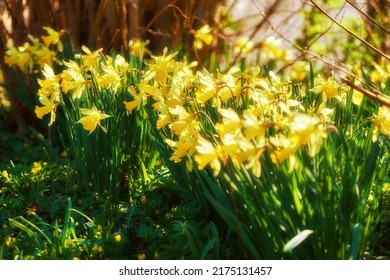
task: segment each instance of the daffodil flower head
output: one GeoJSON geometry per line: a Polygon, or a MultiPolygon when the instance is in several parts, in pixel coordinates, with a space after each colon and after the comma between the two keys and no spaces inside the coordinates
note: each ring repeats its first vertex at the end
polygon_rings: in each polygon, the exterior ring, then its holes
{"type": "Polygon", "coordinates": [[[197,72],[197,77],[199,81],[199,86],[195,94],[196,96],[196,100],[199,104],[203,105],[210,99],[216,96],[217,90],[215,81],[213,77],[205,70],[203,71],[205,72],[197,72]]]}
{"type": "Polygon", "coordinates": [[[85,54],[76,54],[75,56],[76,58],[81,60],[84,67],[85,66],[89,66],[93,68],[95,68],[98,64],[101,59],[102,55],[103,48],[101,48],[97,50],[92,52],[89,48],[83,45],[82,47],[81,47],[85,54]]]}
{"type": "Polygon", "coordinates": [[[50,47],[52,45],[56,45],[58,50],[58,51],[62,52],[63,50],[63,45],[60,38],[64,33],[64,31],[62,30],[58,32],[53,29],[49,27],[43,27],[43,28],[48,34],[48,36],[42,36],[42,39],[46,47],[50,47]]]}
{"type": "Polygon", "coordinates": [[[176,70],[177,64],[176,60],[174,58],[178,53],[179,52],[175,52],[168,55],[168,48],[164,48],[163,50],[163,54],[160,56],[152,56],[152,57],[155,61],[148,64],[150,69],[151,73],[154,73],[154,80],[159,83],[162,84],[166,83],[167,79],[172,77],[169,75],[174,72],[176,70]]]}
{"type": "Polygon", "coordinates": [[[212,143],[205,139],[206,138],[199,137],[198,140],[198,144],[196,148],[197,153],[194,158],[195,160],[198,164],[198,169],[203,170],[209,164],[212,169],[215,177],[219,174],[221,168],[221,164],[219,158],[219,147],[215,147],[212,143]]]}
{"type": "Polygon", "coordinates": [[[91,132],[88,134],[91,134],[96,128],[99,125],[104,132],[107,132],[106,128],[105,128],[100,124],[101,120],[111,117],[112,116],[103,113],[94,106],[93,105],[92,109],[80,108],[81,113],[84,115],[77,123],[81,123],[82,124],[84,129],[91,132]]]}
{"type": "Polygon", "coordinates": [[[385,86],[387,82],[390,78],[390,68],[386,62],[385,64],[383,58],[381,61],[381,64],[378,64],[374,62],[372,63],[374,67],[373,71],[371,73],[371,79],[373,83],[380,83],[382,87],[386,87],[385,86]]]}
{"type": "Polygon", "coordinates": [[[49,99],[48,97],[44,95],[40,95],[39,98],[40,103],[44,106],[36,106],[35,109],[35,113],[38,118],[42,120],[43,116],[50,113],[50,120],[48,125],[51,126],[55,120],[56,119],[56,115],[55,112],[57,107],[59,103],[55,102],[53,99],[54,96],[51,96],[53,97],[49,99]]]}
{"type": "Polygon", "coordinates": [[[309,72],[309,65],[307,62],[303,61],[297,61],[292,65],[290,75],[291,80],[298,83],[303,81],[307,76],[307,75],[309,72]]]}
{"type": "Polygon", "coordinates": [[[332,74],[327,80],[324,79],[320,76],[318,76],[316,80],[315,85],[311,90],[313,92],[318,94],[322,93],[328,98],[332,98],[337,96],[339,91],[340,86],[336,81],[335,83],[334,79],[332,74]]]}
{"type": "Polygon", "coordinates": [[[28,73],[32,71],[34,65],[34,61],[33,56],[30,50],[30,43],[26,43],[22,46],[17,47],[11,46],[12,45],[7,46],[7,50],[5,52],[4,62],[8,65],[12,67],[17,67],[22,71],[26,73],[28,73]]]}
{"type": "Polygon", "coordinates": [[[194,32],[194,39],[195,37],[194,44],[194,48],[197,49],[202,49],[204,45],[211,45],[214,39],[213,35],[211,33],[212,31],[209,25],[208,26],[207,24],[203,26],[198,30],[194,32]]]}
{"type": "Polygon", "coordinates": [[[390,108],[386,107],[387,106],[383,106],[379,108],[377,117],[373,119],[372,118],[372,123],[378,127],[381,133],[389,137],[390,137],[390,108]]]}
{"type": "Polygon", "coordinates": [[[130,40],[129,43],[130,53],[134,55],[134,56],[138,58],[141,58],[145,55],[143,54],[150,54],[150,52],[146,47],[150,42],[149,40],[143,41],[140,39],[136,39],[134,40],[130,40]]]}
{"type": "Polygon", "coordinates": [[[237,54],[248,54],[252,51],[254,47],[254,43],[248,38],[244,37],[239,37],[235,43],[234,52],[237,54]]]}
{"type": "Polygon", "coordinates": [[[85,89],[88,85],[87,81],[85,80],[80,67],[75,61],[71,61],[67,62],[63,61],[64,65],[67,67],[61,74],[61,88],[62,90],[65,94],[72,90],[72,99],[76,99],[81,97],[83,93],[83,89],[85,89]]]}
{"type": "Polygon", "coordinates": [[[278,60],[285,59],[287,54],[286,55],[286,50],[280,47],[281,41],[280,39],[277,39],[271,36],[266,39],[262,44],[262,48],[261,50],[263,54],[264,54],[266,59],[278,60]]]}
{"type": "Polygon", "coordinates": [[[239,130],[241,126],[241,122],[240,118],[236,112],[232,109],[231,108],[225,109],[220,108],[218,111],[222,117],[222,121],[221,123],[217,123],[216,126],[218,132],[221,137],[229,133],[234,133],[238,130],[239,130]]]}

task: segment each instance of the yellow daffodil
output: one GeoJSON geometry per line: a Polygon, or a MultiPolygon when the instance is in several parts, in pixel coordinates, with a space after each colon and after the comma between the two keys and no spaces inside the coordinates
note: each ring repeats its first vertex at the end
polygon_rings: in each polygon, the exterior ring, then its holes
{"type": "Polygon", "coordinates": [[[180,135],[178,141],[174,141],[170,139],[166,139],[165,141],[170,147],[174,149],[173,155],[170,159],[176,163],[181,162],[184,157],[190,157],[194,154],[195,150],[195,146],[197,145],[197,140],[199,132],[199,124],[193,121],[187,127],[180,135]]]}
{"type": "Polygon", "coordinates": [[[216,128],[218,132],[221,137],[229,133],[235,133],[241,126],[241,122],[240,118],[236,112],[232,109],[231,108],[227,109],[222,109],[222,108],[218,110],[218,111],[222,117],[222,123],[218,123],[216,124],[216,128]]]}
{"type": "Polygon", "coordinates": [[[262,43],[261,47],[261,51],[264,55],[264,59],[270,60],[270,59],[274,60],[278,60],[285,59],[287,54],[285,49],[280,47],[281,41],[281,40],[275,38],[271,36],[271,37],[266,38],[262,43]]]}
{"type": "Polygon", "coordinates": [[[81,60],[83,65],[85,66],[89,66],[93,69],[97,66],[100,60],[101,60],[102,54],[103,49],[101,48],[97,50],[92,52],[89,48],[83,45],[82,47],[81,47],[85,54],[76,54],[75,56],[76,58],[81,60]]]}
{"type": "Polygon", "coordinates": [[[207,101],[215,96],[217,92],[216,85],[214,79],[207,73],[199,72],[198,71],[197,76],[199,80],[199,87],[196,91],[195,93],[197,102],[202,105],[206,103],[207,101]]]}
{"type": "Polygon", "coordinates": [[[53,100],[44,95],[40,95],[39,98],[39,102],[44,106],[38,107],[40,106],[35,106],[35,113],[38,118],[42,120],[43,116],[50,113],[50,120],[48,125],[51,126],[55,120],[56,116],[55,111],[59,103],[54,102],[53,100]]]}
{"type": "Polygon", "coordinates": [[[124,104],[129,113],[132,114],[132,111],[135,109],[140,107],[141,103],[141,98],[137,98],[139,97],[135,98],[135,100],[131,101],[124,101],[124,104]]]}
{"type": "Polygon", "coordinates": [[[254,43],[247,38],[245,37],[240,37],[235,43],[234,52],[237,54],[242,54],[244,55],[249,53],[253,50],[254,46],[254,43]]]}
{"type": "Polygon", "coordinates": [[[137,58],[141,58],[146,54],[150,54],[150,52],[146,47],[150,42],[149,40],[143,41],[140,39],[134,39],[136,40],[131,40],[129,41],[129,45],[130,53],[137,57],[137,58]]]}
{"type": "Polygon", "coordinates": [[[46,36],[42,36],[42,39],[46,47],[50,47],[52,45],[56,45],[58,50],[58,51],[62,52],[63,50],[63,45],[60,38],[64,32],[65,31],[60,31],[58,32],[49,27],[43,27],[43,29],[49,34],[46,36]]]}
{"type": "Polygon", "coordinates": [[[174,58],[178,53],[179,52],[175,52],[171,54],[167,55],[168,51],[168,48],[164,48],[163,53],[161,56],[152,56],[153,60],[155,61],[148,64],[151,72],[154,73],[154,77],[155,81],[161,84],[166,84],[167,80],[171,73],[175,71],[176,64],[177,64],[174,58]]]}
{"type": "Polygon", "coordinates": [[[157,106],[158,107],[154,106],[158,109],[159,115],[156,125],[157,129],[160,129],[171,123],[172,121],[171,115],[168,108],[163,102],[160,102],[156,104],[157,106]]]}
{"type": "Polygon", "coordinates": [[[32,54],[29,49],[31,44],[27,43],[26,42],[23,46],[17,47],[12,46],[8,46],[6,51],[5,52],[4,62],[11,67],[16,66],[22,71],[25,72],[31,72],[33,68],[34,64],[34,60],[32,54]]]}
{"type": "Polygon", "coordinates": [[[194,116],[191,114],[182,106],[177,105],[173,108],[169,108],[169,113],[177,119],[170,124],[170,128],[176,135],[180,135],[194,119],[194,116]]]}
{"type": "Polygon", "coordinates": [[[291,162],[297,162],[294,157],[297,150],[301,147],[308,146],[309,150],[309,156],[313,157],[318,153],[327,134],[319,119],[315,117],[300,113],[296,115],[284,125],[290,129],[290,133],[287,135],[282,134],[275,137],[270,137],[270,143],[276,148],[270,155],[271,159],[274,163],[278,163],[282,162],[288,158],[290,158],[291,162]]]}
{"type": "MultiPolygon", "coordinates": [[[[300,147],[306,145],[310,143],[312,145],[316,145],[316,142],[321,142],[322,144],[322,139],[327,136],[322,126],[320,120],[315,117],[309,116],[305,114],[297,114],[290,123],[289,126],[292,131],[290,138],[293,146],[300,147]]],[[[311,155],[312,157],[319,150],[315,149],[314,150],[311,155]]]]}
{"type": "Polygon", "coordinates": [[[82,124],[84,129],[91,132],[88,134],[91,134],[96,128],[99,125],[104,132],[107,132],[106,128],[105,128],[100,124],[101,120],[111,117],[112,116],[103,113],[94,106],[93,105],[92,109],[87,109],[83,108],[79,109],[84,116],[77,122],[82,124]]]}
{"type": "Polygon", "coordinates": [[[72,99],[76,99],[81,97],[84,89],[86,89],[88,85],[87,81],[85,80],[80,67],[79,66],[75,61],[70,61],[68,62],[63,62],[66,67],[67,67],[61,74],[61,87],[62,91],[66,94],[70,91],[72,92],[72,99]]]}
{"type": "Polygon", "coordinates": [[[36,57],[36,62],[41,68],[44,67],[45,64],[52,66],[53,64],[53,62],[58,62],[58,60],[56,57],[56,53],[48,48],[44,46],[43,46],[34,52],[34,56],[36,57]]]}
{"type": "Polygon", "coordinates": [[[290,77],[293,82],[299,83],[303,81],[307,76],[307,75],[309,72],[309,65],[307,62],[301,61],[297,61],[299,62],[294,62],[291,68],[290,77]]]}
{"type": "Polygon", "coordinates": [[[211,45],[214,39],[213,35],[211,33],[212,31],[209,25],[208,26],[207,24],[203,26],[198,30],[194,32],[194,39],[195,37],[194,44],[194,48],[197,49],[202,49],[204,45],[211,45]]]}
{"type": "Polygon", "coordinates": [[[195,160],[198,164],[198,168],[199,170],[203,170],[207,165],[210,165],[216,177],[219,173],[221,168],[221,164],[219,160],[219,153],[217,147],[215,147],[212,143],[205,139],[199,136],[198,140],[198,144],[196,148],[197,153],[194,158],[195,160]]]}
{"type": "Polygon", "coordinates": [[[254,113],[247,110],[246,110],[243,115],[244,121],[243,119],[244,134],[247,139],[250,140],[257,137],[264,137],[265,135],[266,129],[266,125],[263,124],[254,113]]]}
{"type": "Polygon", "coordinates": [[[390,137],[390,110],[388,107],[384,106],[383,106],[379,108],[377,117],[373,119],[372,120],[373,123],[378,127],[380,132],[390,137]]]}
{"type": "Polygon", "coordinates": [[[385,87],[386,83],[390,78],[390,68],[388,65],[388,63],[385,63],[382,59],[381,64],[378,64],[374,62],[372,63],[374,67],[373,71],[371,71],[371,79],[373,83],[380,83],[382,87],[385,87]]]}
{"type": "Polygon", "coordinates": [[[183,138],[177,142],[168,139],[167,138],[165,142],[172,148],[174,148],[174,150],[173,154],[170,159],[176,163],[181,162],[184,157],[189,156],[191,155],[193,151],[192,151],[196,144],[195,139],[191,139],[183,138]]]}
{"type": "Polygon", "coordinates": [[[326,80],[324,79],[320,76],[316,79],[315,86],[310,90],[313,92],[318,94],[322,93],[328,98],[332,98],[337,96],[339,91],[340,86],[336,81],[335,83],[334,79],[332,75],[326,80]]]}
{"type": "Polygon", "coordinates": [[[147,95],[143,92],[137,93],[135,87],[132,85],[131,84],[128,88],[128,92],[131,94],[134,99],[135,100],[129,101],[124,101],[124,104],[129,113],[131,114],[134,109],[138,109],[137,110],[140,108],[141,104],[145,104],[147,101],[147,95]]]}
{"type": "Polygon", "coordinates": [[[121,78],[119,74],[112,65],[106,64],[102,64],[101,67],[103,73],[97,75],[97,83],[100,88],[109,88],[113,90],[114,92],[120,87],[121,83],[121,78]]]}

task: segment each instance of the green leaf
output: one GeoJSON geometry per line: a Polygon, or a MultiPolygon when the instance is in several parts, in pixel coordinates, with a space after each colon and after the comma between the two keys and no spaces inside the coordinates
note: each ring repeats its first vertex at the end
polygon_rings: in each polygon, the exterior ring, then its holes
{"type": "Polygon", "coordinates": [[[307,229],[301,232],[290,240],[291,241],[287,242],[283,248],[283,251],[284,253],[292,251],[294,249],[304,241],[307,237],[313,233],[313,231],[307,229]]]}

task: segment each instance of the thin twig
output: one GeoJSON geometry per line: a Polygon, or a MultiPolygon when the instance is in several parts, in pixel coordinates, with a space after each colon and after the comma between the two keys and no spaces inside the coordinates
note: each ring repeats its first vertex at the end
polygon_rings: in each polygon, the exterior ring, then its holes
{"type": "Polygon", "coordinates": [[[387,59],[388,60],[390,60],[390,57],[384,53],[384,52],[372,45],[368,42],[359,36],[358,36],[346,27],[344,26],[334,18],[330,15],[321,7],[313,0],[310,0],[313,5],[318,9],[326,16],[331,20],[338,26],[357,39],[373,50],[378,54],[387,59]]]}
{"type": "Polygon", "coordinates": [[[366,13],[353,2],[349,0],[346,0],[348,4],[349,4],[354,8],[357,10],[373,24],[385,31],[386,33],[390,34],[390,29],[389,29],[383,25],[375,19],[366,13]]]}
{"type": "MultiPolygon", "coordinates": [[[[248,40],[250,41],[254,38],[257,33],[265,23],[269,22],[269,17],[275,12],[281,1],[282,0],[275,0],[271,6],[265,11],[267,12],[261,12],[263,17],[263,18],[253,29],[252,33],[248,36],[248,40]]],[[[242,49],[238,49],[240,50],[237,52],[228,66],[227,69],[230,69],[235,63],[236,65],[237,59],[241,56],[242,52],[242,49]]]]}
{"type": "Polygon", "coordinates": [[[366,96],[367,97],[389,108],[390,108],[390,98],[387,96],[381,93],[377,92],[377,94],[370,91],[357,86],[355,84],[344,78],[341,78],[341,81],[346,84],[350,87],[360,92],[366,96]],[[389,100],[384,100],[387,99],[389,100]]]}
{"type": "Polygon", "coordinates": [[[169,9],[173,9],[172,8],[171,6],[175,5],[179,0],[174,0],[172,1],[162,9],[151,19],[143,30],[141,34],[141,38],[146,32],[150,30],[155,21],[165,12],[169,9]]]}

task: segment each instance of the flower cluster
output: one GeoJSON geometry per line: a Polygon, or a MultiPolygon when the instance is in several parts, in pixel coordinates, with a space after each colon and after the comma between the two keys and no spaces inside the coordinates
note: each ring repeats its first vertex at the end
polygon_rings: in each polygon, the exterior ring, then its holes
{"type": "MultiPolygon", "coordinates": [[[[96,92],[109,91],[114,93],[126,86],[124,80],[131,69],[123,56],[118,55],[114,57],[108,56],[104,56],[101,49],[93,51],[84,46],[82,46],[83,54],[76,54],[76,60],[63,61],[65,68],[61,73],[55,74],[53,68],[45,64],[43,72],[44,79],[38,79],[39,86],[38,95],[41,106],[36,106],[35,111],[38,118],[43,118],[44,115],[50,114],[49,127],[55,120],[57,106],[63,103],[63,94],[67,94],[73,101],[85,98],[88,94],[88,100],[91,96],[90,91],[96,92]]],[[[82,124],[84,129],[92,133],[98,125],[103,131],[107,130],[101,125],[101,121],[111,116],[101,112],[96,106],[92,104],[91,108],[79,108],[80,112],[83,116],[78,122],[82,124]]],[[[96,101],[97,103],[100,95],[96,95],[96,101]]]]}
{"type": "Polygon", "coordinates": [[[64,33],[64,31],[60,31],[58,32],[49,27],[42,27],[47,32],[48,36],[41,36],[42,41],[31,35],[27,35],[31,42],[26,42],[21,46],[16,47],[12,45],[7,46],[4,58],[4,62],[9,66],[20,70],[25,73],[31,73],[37,64],[40,68],[43,68],[45,64],[52,66],[54,62],[59,62],[57,58],[57,51],[61,52],[63,50],[63,46],[61,41],[61,37],[64,33]]]}
{"type": "MultiPolygon", "coordinates": [[[[111,56],[103,55],[102,50],[92,51],[83,45],[83,54],[75,54],[75,60],[63,61],[64,69],[61,73],[55,74],[53,68],[45,63],[43,71],[44,79],[37,80],[40,86],[38,94],[41,105],[35,108],[36,115],[41,118],[45,115],[50,114],[49,126],[54,122],[56,109],[63,101],[63,96],[67,95],[73,101],[80,100],[87,96],[90,101],[88,109],[84,106],[74,107],[80,112],[78,122],[91,134],[98,126],[106,133],[106,128],[101,122],[112,116],[104,112],[104,101],[99,100],[101,92],[126,92],[126,97],[121,102],[130,114],[137,110],[144,110],[146,105],[151,105],[157,118],[156,126],[164,135],[166,144],[172,151],[171,160],[176,163],[184,162],[190,171],[194,166],[201,170],[209,166],[215,175],[219,174],[222,168],[230,164],[250,170],[254,176],[259,177],[262,171],[262,158],[266,154],[276,165],[288,160],[291,169],[297,166],[298,160],[297,154],[303,147],[311,158],[318,153],[332,126],[333,109],[329,108],[330,98],[342,103],[344,88],[331,76],[326,79],[319,75],[314,81],[314,86],[303,93],[299,84],[293,84],[289,78],[285,81],[272,72],[262,73],[259,67],[243,69],[234,66],[226,73],[210,73],[204,69],[199,69],[196,62],[188,62],[184,59],[180,61],[176,59],[177,52],[169,53],[167,47],[160,56],[151,56],[144,69],[132,68],[121,55],[111,56]]],[[[372,122],[378,125],[382,133],[387,133],[387,111],[380,109],[377,119],[372,122]]],[[[305,76],[305,65],[294,68],[292,80],[302,80],[305,76]]],[[[141,44],[137,41],[134,52],[139,51],[141,44]]],[[[141,114],[146,117],[147,110],[141,114]]]]}
{"type": "MultiPolygon", "coordinates": [[[[217,176],[222,168],[229,163],[249,169],[256,176],[261,176],[261,158],[267,151],[274,163],[280,163],[288,159],[294,164],[297,160],[294,154],[302,147],[308,146],[309,156],[314,156],[319,150],[323,141],[327,136],[328,117],[332,113],[331,109],[324,107],[316,113],[306,110],[293,94],[291,82],[281,80],[273,72],[269,72],[267,77],[261,77],[259,68],[243,70],[235,67],[225,74],[219,73],[214,75],[204,70],[195,70],[196,63],[190,63],[175,60],[176,53],[169,54],[166,48],[162,56],[154,57],[148,64],[148,69],[143,75],[139,83],[131,87],[132,100],[124,103],[130,113],[151,101],[153,107],[158,117],[156,125],[158,129],[164,130],[167,137],[165,141],[173,150],[171,160],[177,163],[185,161],[188,169],[192,169],[195,162],[199,171],[209,166],[217,176]]],[[[337,89],[334,83],[330,81],[329,85],[320,79],[312,91],[325,94],[330,98],[335,97],[337,89]]]]}

